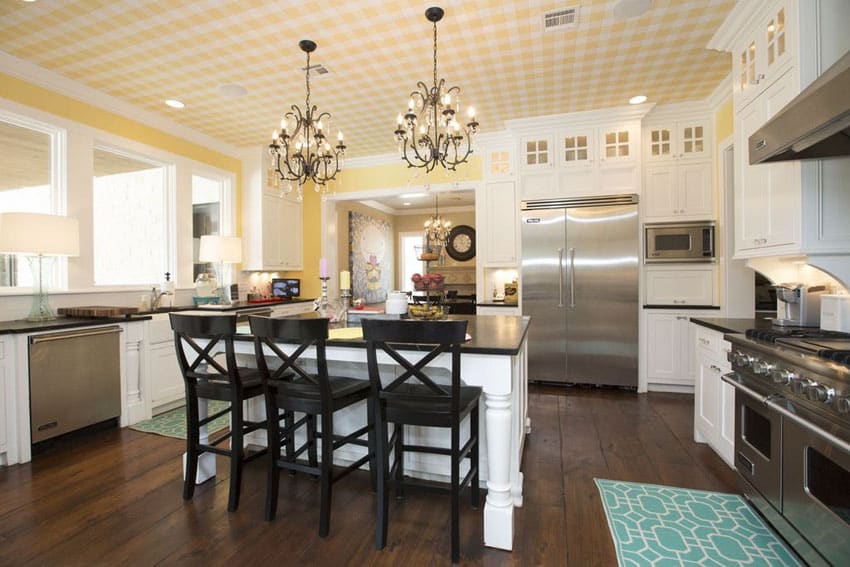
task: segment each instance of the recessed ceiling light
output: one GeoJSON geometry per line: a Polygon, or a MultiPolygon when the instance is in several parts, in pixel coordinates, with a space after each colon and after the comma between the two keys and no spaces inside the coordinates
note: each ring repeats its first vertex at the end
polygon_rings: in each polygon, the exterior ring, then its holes
{"type": "Polygon", "coordinates": [[[181,109],[185,107],[184,103],[176,99],[169,99],[165,101],[165,104],[172,108],[181,109]]]}
{"type": "Polygon", "coordinates": [[[418,198],[422,197],[426,195],[427,194],[423,192],[419,192],[417,193],[409,193],[400,195],[401,198],[404,199],[414,198],[418,198]]]}
{"type": "Polygon", "coordinates": [[[241,85],[233,83],[229,83],[227,84],[223,84],[218,87],[218,90],[221,95],[230,98],[236,98],[244,96],[248,93],[247,89],[241,85]]]}
{"type": "Polygon", "coordinates": [[[638,96],[631,97],[629,100],[629,104],[638,105],[636,104],[641,104],[647,101],[647,97],[644,95],[636,95],[638,96]]]}

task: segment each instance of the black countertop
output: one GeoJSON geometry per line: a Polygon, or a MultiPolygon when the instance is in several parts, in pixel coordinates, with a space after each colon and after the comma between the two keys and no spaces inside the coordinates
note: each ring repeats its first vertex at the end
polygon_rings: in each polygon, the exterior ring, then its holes
{"type": "Polygon", "coordinates": [[[746,330],[751,329],[769,330],[774,327],[769,319],[761,318],[704,318],[691,318],[691,322],[724,333],[738,333],[743,334],[746,330]]]}
{"type": "Polygon", "coordinates": [[[214,308],[200,308],[193,306],[185,306],[165,307],[150,311],[131,314],[119,317],[99,318],[59,317],[55,320],[40,322],[34,322],[23,320],[0,321],[0,335],[24,333],[45,332],[70,328],[149,320],[156,314],[194,310],[201,310],[211,312],[225,312],[251,308],[274,307],[297,303],[313,302],[313,299],[294,299],[284,302],[273,302],[259,303],[235,302],[231,305],[214,308]]]}
{"type": "MultiPolygon", "coordinates": [[[[467,332],[472,338],[462,346],[462,352],[467,353],[482,354],[517,355],[525,338],[530,324],[530,317],[495,315],[497,316],[451,315],[448,320],[468,320],[467,332]]],[[[365,341],[361,338],[356,339],[328,339],[327,346],[336,346],[358,348],[365,348],[365,341]]],[[[315,312],[292,316],[310,318],[319,316],[315,312]]],[[[238,340],[252,340],[251,335],[240,335],[238,340]]]]}
{"type": "Polygon", "coordinates": [[[506,303],[503,301],[485,301],[476,303],[477,306],[488,307],[498,307],[517,308],[519,304],[515,303],[506,303]]]}

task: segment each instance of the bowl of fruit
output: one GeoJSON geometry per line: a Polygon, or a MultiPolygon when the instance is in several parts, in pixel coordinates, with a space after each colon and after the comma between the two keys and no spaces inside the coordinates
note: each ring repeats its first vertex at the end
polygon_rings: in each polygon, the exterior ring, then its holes
{"type": "Polygon", "coordinates": [[[416,273],[412,275],[411,280],[416,291],[439,291],[444,289],[445,282],[442,274],[436,273],[430,273],[422,274],[416,273]]]}
{"type": "Polygon", "coordinates": [[[421,304],[417,305],[410,305],[408,308],[408,317],[419,320],[438,320],[445,319],[448,314],[448,310],[445,306],[439,305],[432,305],[421,304]]]}

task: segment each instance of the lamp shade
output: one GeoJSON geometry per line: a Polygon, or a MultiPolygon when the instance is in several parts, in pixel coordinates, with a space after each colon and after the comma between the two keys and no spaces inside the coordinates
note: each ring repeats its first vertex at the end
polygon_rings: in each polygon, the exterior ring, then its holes
{"type": "Polygon", "coordinates": [[[53,256],[79,256],[79,224],[77,219],[56,215],[33,213],[8,212],[0,214],[0,253],[53,256]]]}
{"type": "Polygon", "coordinates": [[[242,260],[242,251],[241,238],[233,236],[203,235],[200,240],[199,256],[198,258],[200,262],[211,262],[240,263],[242,260]]]}

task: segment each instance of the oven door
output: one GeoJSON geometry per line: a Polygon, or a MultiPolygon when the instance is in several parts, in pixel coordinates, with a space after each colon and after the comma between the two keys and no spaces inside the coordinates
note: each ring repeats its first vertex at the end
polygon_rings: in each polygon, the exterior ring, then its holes
{"type": "Polygon", "coordinates": [[[724,376],[724,380],[735,388],[735,464],[740,476],[748,483],[778,512],[782,513],[782,438],[782,416],[765,403],[768,396],[757,391],[748,386],[739,374],[734,372],[724,376]]]}
{"type": "MultiPolygon", "coordinates": [[[[850,565],[850,447],[846,439],[838,438],[833,434],[838,428],[824,424],[831,431],[826,431],[809,420],[801,418],[799,409],[789,415],[783,412],[783,475],[783,512],[786,518],[814,548],[832,565],[850,565]]],[[[789,409],[780,406],[780,411],[789,409]]]]}

